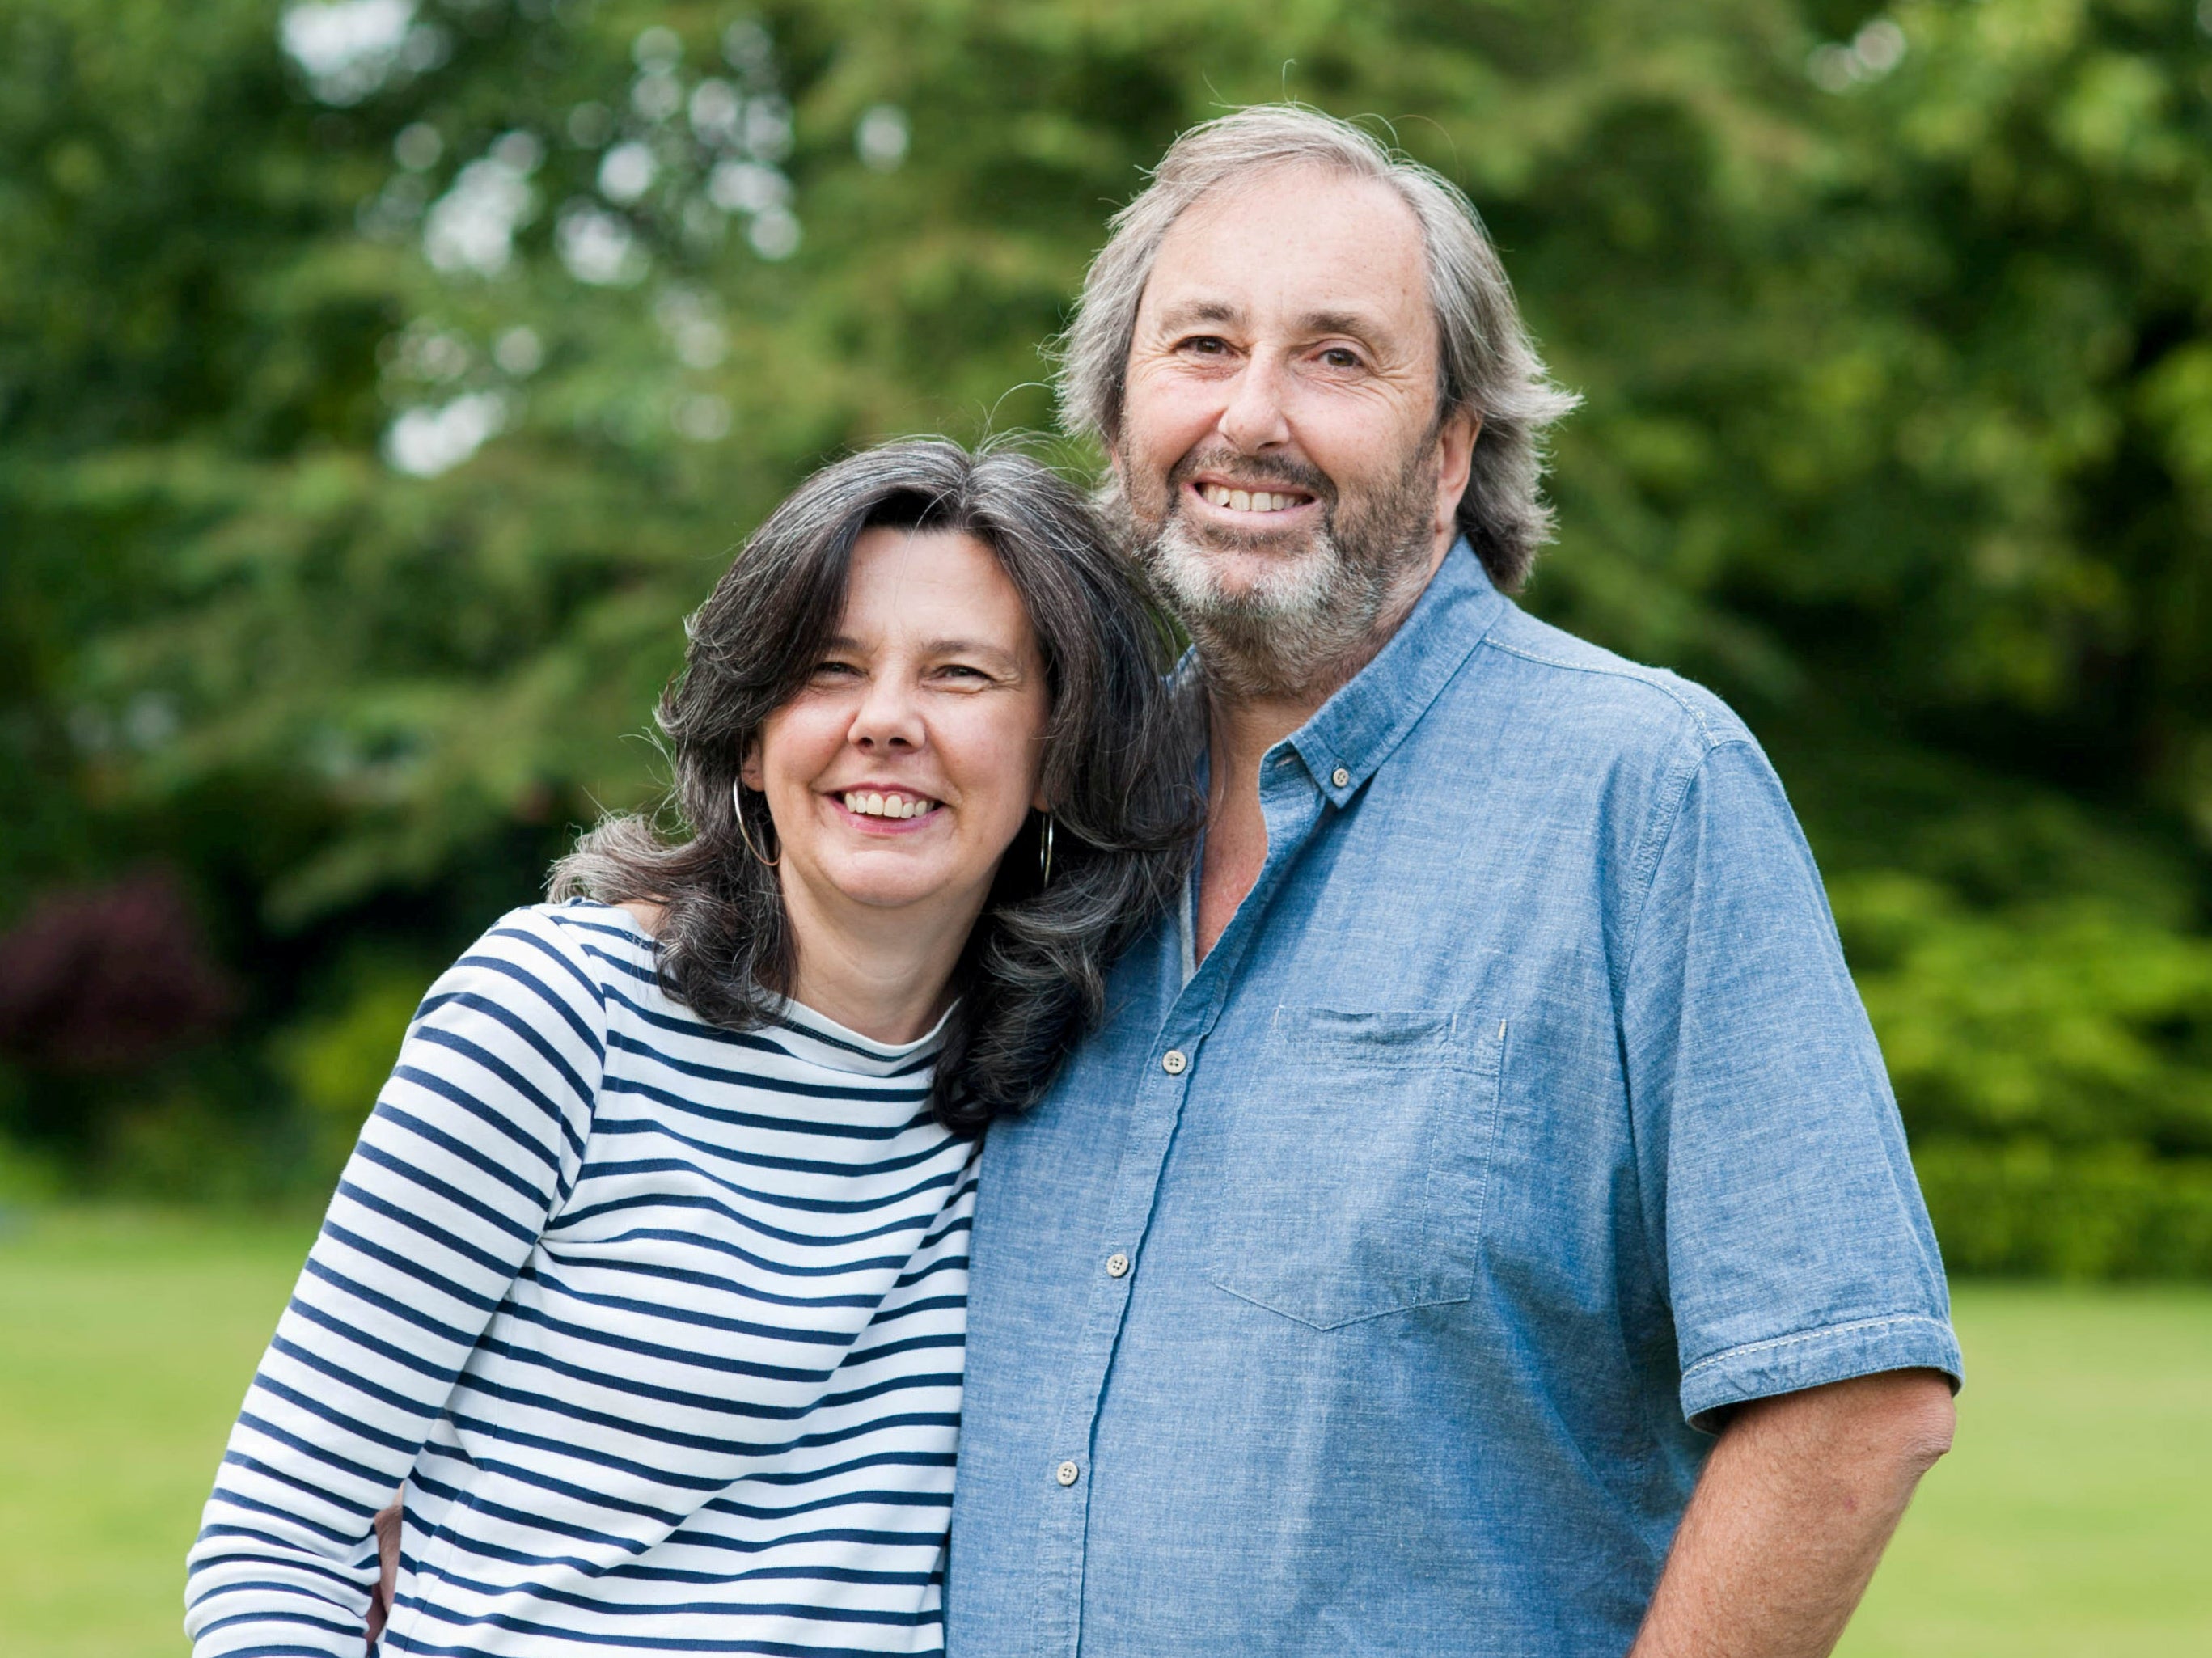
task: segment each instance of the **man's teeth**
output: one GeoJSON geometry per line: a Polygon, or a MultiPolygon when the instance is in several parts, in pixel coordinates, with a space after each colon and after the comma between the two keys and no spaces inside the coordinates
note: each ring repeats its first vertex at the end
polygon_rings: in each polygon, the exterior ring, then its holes
{"type": "Polygon", "coordinates": [[[1212,483],[1199,485],[1200,494],[1212,504],[1240,511],[1270,512],[1283,510],[1302,504],[1301,498],[1291,495],[1239,490],[1212,483]]]}
{"type": "Polygon", "coordinates": [[[920,817],[935,809],[940,803],[931,799],[917,799],[867,792],[850,792],[841,795],[842,801],[848,810],[856,814],[901,819],[920,817]]]}

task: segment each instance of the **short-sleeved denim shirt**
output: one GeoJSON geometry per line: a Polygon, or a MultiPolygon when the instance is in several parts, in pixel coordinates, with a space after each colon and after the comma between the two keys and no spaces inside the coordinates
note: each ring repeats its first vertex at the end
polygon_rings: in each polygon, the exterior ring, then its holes
{"type": "Polygon", "coordinates": [[[1107,1019],[1034,1111],[989,1131],[974,1238],[967,1382],[947,1606],[955,1658],[1619,1654],[1631,1644],[1716,1426],[1734,1403],[1890,1369],[1960,1370],[1942,1269],[1877,1048],[1847,972],[1814,865],[1772,770],[1742,724],[1710,693],[1575,641],[1506,602],[1461,544],[1383,652],[1262,763],[1267,862],[1216,947],[1189,972],[1187,916],[1164,923],[1117,969],[1107,1019]]]}

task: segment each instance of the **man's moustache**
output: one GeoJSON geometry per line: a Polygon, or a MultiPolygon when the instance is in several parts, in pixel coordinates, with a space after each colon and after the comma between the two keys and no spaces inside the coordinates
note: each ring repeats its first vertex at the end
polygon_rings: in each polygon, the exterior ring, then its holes
{"type": "Polygon", "coordinates": [[[1171,496],[1179,495],[1182,486],[1204,471],[1218,471],[1244,483],[1285,484],[1314,495],[1325,507],[1334,506],[1337,495],[1331,480],[1316,468],[1271,459],[1218,452],[1186,457],[1171,470],[1167,479],[1171,496]]]}

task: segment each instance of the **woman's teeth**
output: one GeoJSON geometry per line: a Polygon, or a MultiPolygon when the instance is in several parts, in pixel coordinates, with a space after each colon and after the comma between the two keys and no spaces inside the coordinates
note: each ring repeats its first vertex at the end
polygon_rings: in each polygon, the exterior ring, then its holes
{"type": "Polygon", "coordinates": [[[839,797],[846,808],[855,814],[900,819],[921,817],[934,810],[941,804],[934,800],[864,792],[851,792],[839,797]]]}
{"type": "Polygon", "coordinates": [[[1201,483],[1197,487],[1202,496],[1212,504],[1240,511],[1272,512],[1284,510],[1304,503],[1302,498],[1292,495],[1239,490],[1212,483],[1201,483]]]}

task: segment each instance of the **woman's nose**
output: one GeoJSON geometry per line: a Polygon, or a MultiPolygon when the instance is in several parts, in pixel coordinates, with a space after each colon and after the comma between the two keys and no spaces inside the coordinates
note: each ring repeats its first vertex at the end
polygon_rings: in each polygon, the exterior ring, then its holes
{"type": "Polygon", "coordinates": [[[871,680],[848,730],[848,740],[855,746],[870,752],[920,748],[925,738],[919,702],[910,684],[896,677],[884,676],[871,680]]]}

